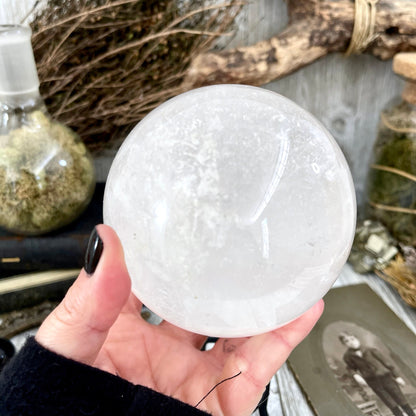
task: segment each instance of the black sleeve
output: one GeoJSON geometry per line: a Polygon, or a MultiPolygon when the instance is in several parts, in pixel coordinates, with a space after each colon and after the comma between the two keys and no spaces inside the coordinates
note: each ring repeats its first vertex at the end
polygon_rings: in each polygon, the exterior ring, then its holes
{"type": "Polygon", "coordinates": [[[28,339],[24,347],[6,366],[0,374],[0,416],[64,416],[69,415],[110,416],[172,416],[176,415],[187,416],[207,416],[208,414],[180,401],[157,392],[145,387],[135,385],[121,378],[103,371],[63,357],[44,348],[32,338],[28,339]]]}
{"type": "Polygon", "coordinates": [[[387,357],[383,356],[380,351],[375,348],[371,348],[370,351],[374,358],[380,362],[385,368],[389,370],[394,378],[400,377],[399,376],[399,374],[394,365],[389,361],[387,357]]]}
{"type": "Polygon", "coordinates": [[[349,350],[347,350],[343,357],[343,359],[347,366],[347,370],[354,371],[358,371],[358,369],[354,360],[349,350]]]}

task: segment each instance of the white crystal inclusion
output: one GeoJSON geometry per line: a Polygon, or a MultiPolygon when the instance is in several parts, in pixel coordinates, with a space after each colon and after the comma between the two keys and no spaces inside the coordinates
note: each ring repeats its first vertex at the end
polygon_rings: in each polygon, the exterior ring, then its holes
{"type": "Polygon", "coordinates": [[[151,310],[168,321],[187,330],[212,336],[227,337],[248,336],[271,330],[295,319],[320,299],[335,281],[349,254],[355,227],[355,193],[349,169],[341,150],[326,129],[310,114],[286,98],[265,89],[238,85],[219,85],[196,89],[169,100],[146,116],[131,132],[116,155],[108,177],[104,200],[104,221],[116,230],[122,242],[134,293],[151,310]]]}

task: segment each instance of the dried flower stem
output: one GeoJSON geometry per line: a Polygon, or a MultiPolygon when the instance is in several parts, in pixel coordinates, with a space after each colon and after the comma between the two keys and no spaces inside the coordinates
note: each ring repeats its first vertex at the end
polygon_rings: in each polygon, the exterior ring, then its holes
{"type": "Polygon", "coordinates": [[[76,130],[91,150],[99,150],[125,137],[126,133],[152,109],[169,98],[187,90],[182,83],[188,67],[195,56],[209,49],[219,36],[229,35],[235,18],[244,3],[232,0],[219,4],[212,0],[64,0],[48,0],[46,7],[35,16],[32,25],[34,50],[41,82],[41,91],[50,112],[54,117],[76,130]]]}

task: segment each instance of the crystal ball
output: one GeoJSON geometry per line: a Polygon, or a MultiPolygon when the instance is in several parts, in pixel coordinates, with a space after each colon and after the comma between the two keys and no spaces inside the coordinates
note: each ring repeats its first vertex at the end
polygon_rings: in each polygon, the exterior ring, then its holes
{"type": "Polygon", "coordinates": [[[215,337],[240,337],[262,333],[279,327],[297,318],[320,299],[330,288],[346,262],[353,240],[356,213],[355,192],[350,172],[344,156],[333,138],[317,119],[287,98],[266,89],[240,85],[216,85],[192,90],[169,100],[148,114],[128,135],[113,161],[106,184],[104,200],[104,222],[115,229],[122,243],[134,293],[148,308],[163,319],[186,330],[215,337]]]}

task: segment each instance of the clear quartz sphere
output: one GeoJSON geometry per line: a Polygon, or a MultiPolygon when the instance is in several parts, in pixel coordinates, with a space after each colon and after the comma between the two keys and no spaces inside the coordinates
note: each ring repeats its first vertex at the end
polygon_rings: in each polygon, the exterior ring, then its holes
{"type": "Polygon", "coordinates": [[[315,303],[329,290],[347,259],[354,235],[356,211],[355,192],[349,169],[341,150],[326,129],[310,114],[283,96],[261,88],[238,85],[218,85],[196,89],[173,98],[155,109],[140,122],[129,135],[118,152],[111,167],[104,196],[104,221],[115,229],[121,239],[134,293],[151,310],[171,323],[190,331],[216,337],[233,337],[248,336],[272,330],[297,318],[315,303]]]}

